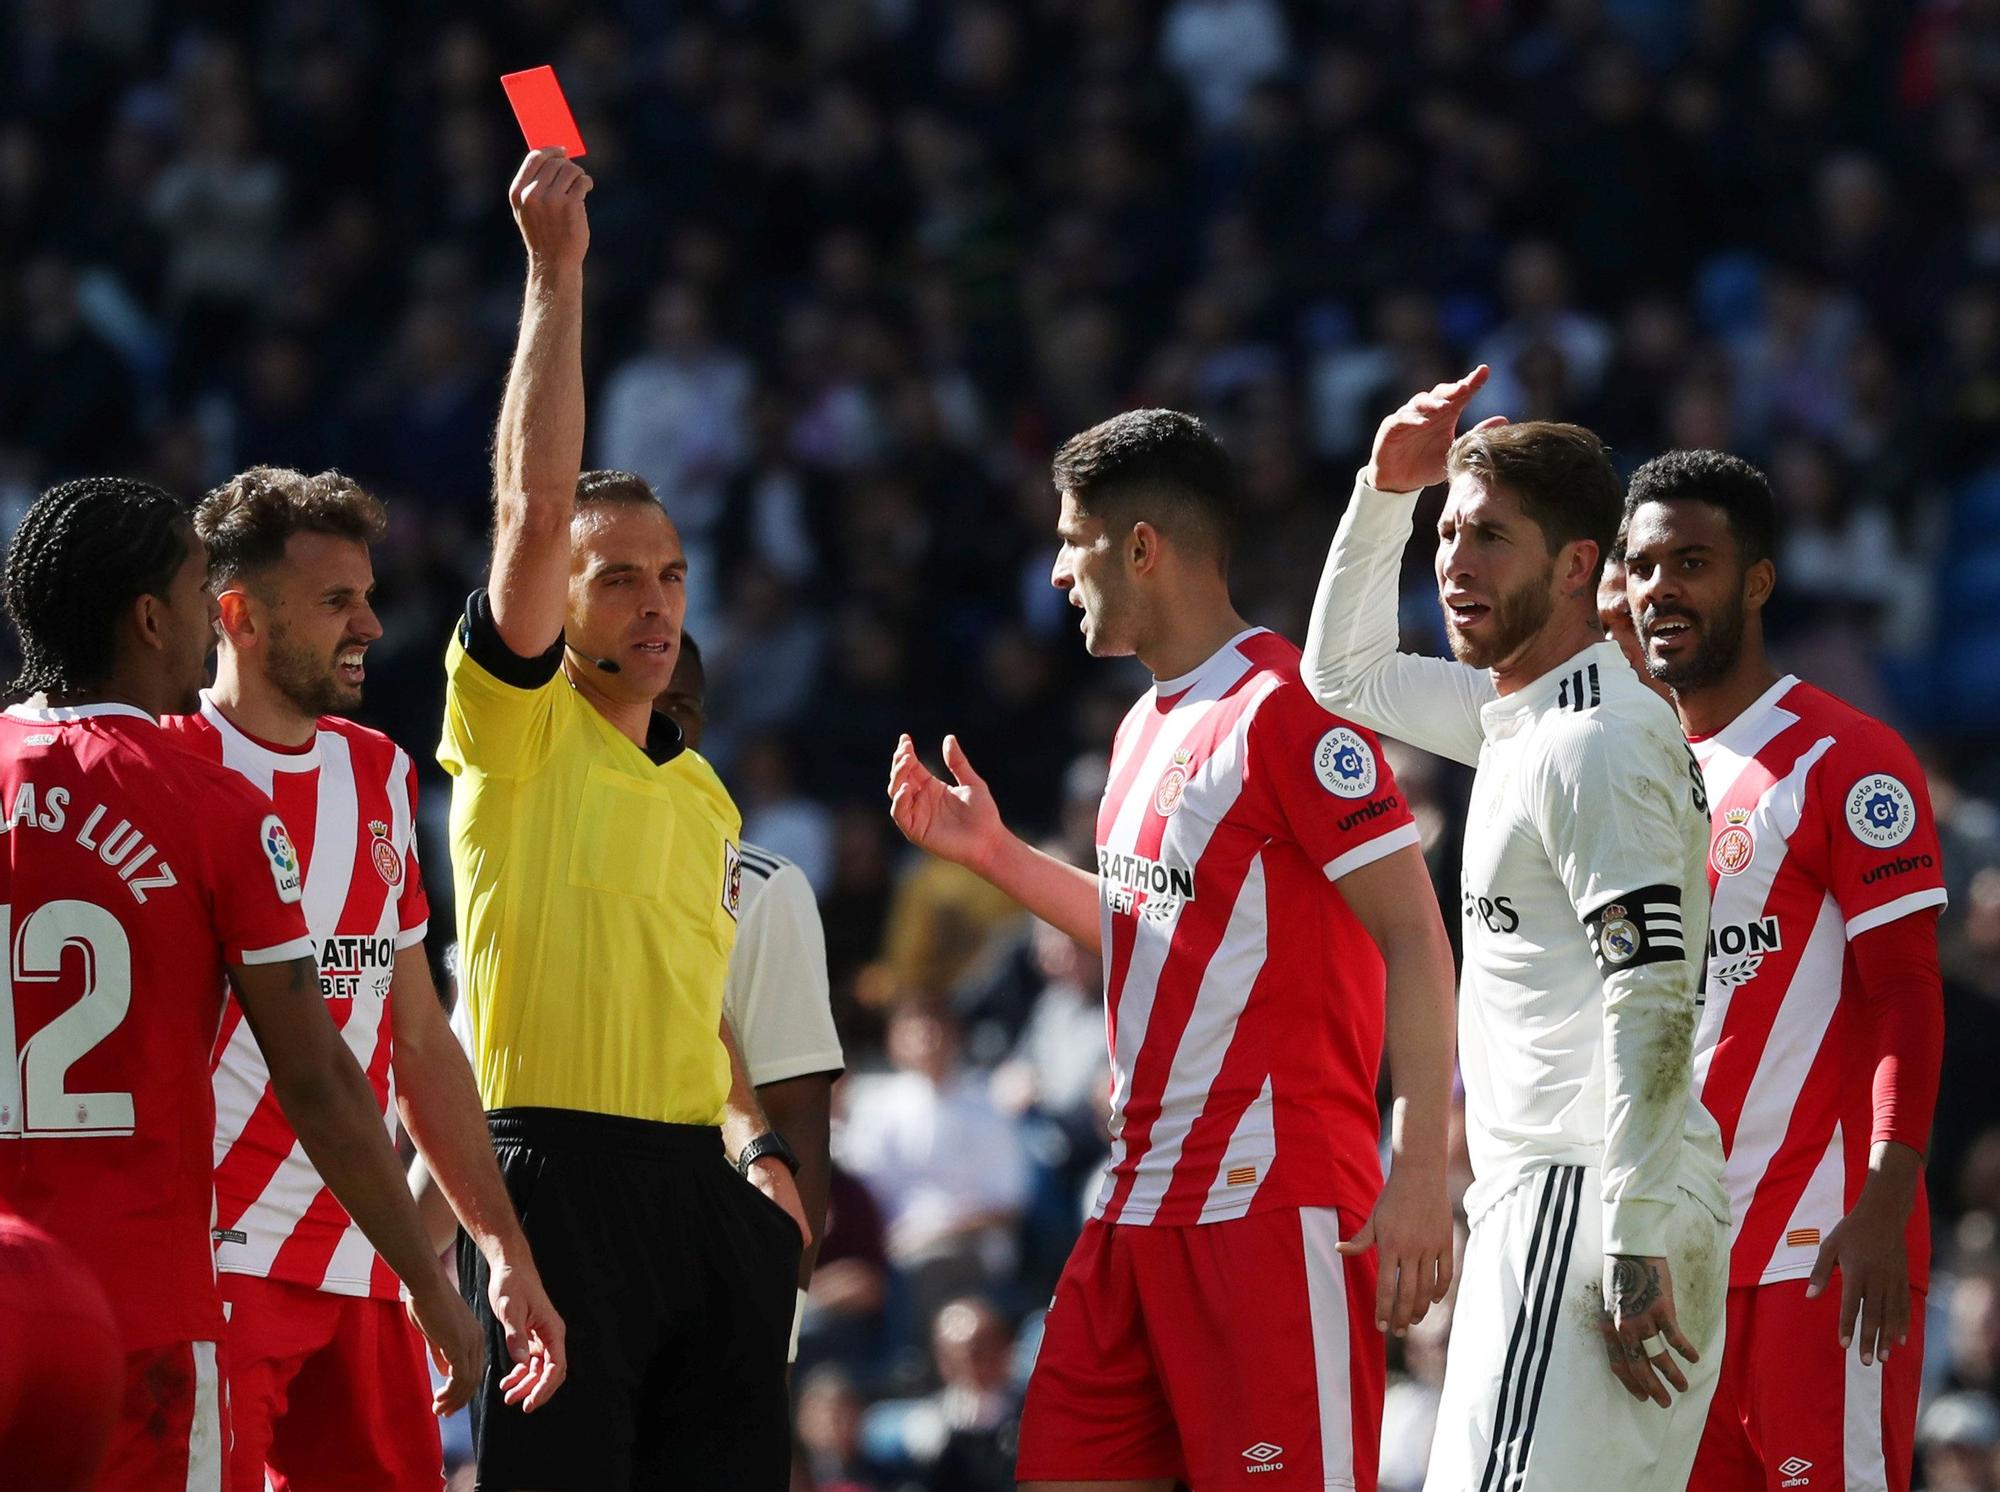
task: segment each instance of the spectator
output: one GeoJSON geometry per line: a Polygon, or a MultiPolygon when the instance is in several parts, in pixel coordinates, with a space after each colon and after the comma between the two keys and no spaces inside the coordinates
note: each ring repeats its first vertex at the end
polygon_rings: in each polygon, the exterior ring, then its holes
{"type": "Polygon", "coordinates": [[[892,1011],[887,1036],[893,1075],[855,1081],[836,1154],[867,1186],[885,1214],[888,1256],[907,1279],[917,1324],[925,1328],[945,1301],[963,1290],[991,1290],[1007,1282],[1016,1258],[1015,1227],[1027,1197],[1027,1167],[1020,1137],[989,1098],[984,1075],[961,1065],[958,1032],[952,1018],[937,1007],[909,999],[892,1011]]]}

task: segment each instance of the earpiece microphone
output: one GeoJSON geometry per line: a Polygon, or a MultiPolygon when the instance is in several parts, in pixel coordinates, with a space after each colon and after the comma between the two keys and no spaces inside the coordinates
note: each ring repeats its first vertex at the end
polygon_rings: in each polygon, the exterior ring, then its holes
{"type": "Polygon", "coordinates": [[[606,673],[615,674],[623,672],[617,660],[607,657],[595,657],[582,653],[572,645],[568,648],[571,654],[590,663],[598,670],[606,673]]]}

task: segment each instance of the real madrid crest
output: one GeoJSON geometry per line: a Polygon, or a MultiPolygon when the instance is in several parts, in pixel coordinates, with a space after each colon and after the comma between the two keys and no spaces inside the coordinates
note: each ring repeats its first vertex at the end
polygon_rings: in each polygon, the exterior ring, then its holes
{"type": "Polygon", "coordinates": [[[1755,839],[1747,825],[1751,815],[1749,810],[1741,807],[1727,810],[1725,814],[1726,826],[1714,836],[1711,848],[1710,865],[1721,876],[1733,876],[1739,874],[1749,867],[1755,852],[1755,839]]]}
{"type": "Polygon", "coordinates": [[[1174,752],[1172,764],[1162,776],[1156,790],[1154,805],[1156,812],[1163,817],[1170,816],[1178,810],[1184,798],[1192,756],[1190,751],[1184,749],[1174,752]]]}
{"type": "Polygon", "coordinates": [[[1599,929],[1599,947],[1602,958],[1610,964],[1623,964],[1630,961],[1640,949],[1640,933],[1638,927],[1628,918],[1626,909],[1622,904],[1614,903],[1605,907],[1599,929]]]}
{"type": "Polygon", "coordinates": [[[370,853],[373,864],[385,884],[393,888],[401,882],[403,871],[402,860],[390,837],[390,825],[378,819],[370,821],[368,826],[372,837],[370,853]]]}

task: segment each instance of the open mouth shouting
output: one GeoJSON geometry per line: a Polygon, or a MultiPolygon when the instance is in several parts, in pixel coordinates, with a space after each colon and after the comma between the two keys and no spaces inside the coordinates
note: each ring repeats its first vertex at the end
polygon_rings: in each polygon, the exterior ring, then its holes
{"type": "Polygon", "coordinates": [[[1696,637],[1696,627],[1692,618],[1682,614],[1653,614],[1645,620],[1642,630],[1648,649],[1661,657],[1672,657],[1692,646],[1696,637]]]}

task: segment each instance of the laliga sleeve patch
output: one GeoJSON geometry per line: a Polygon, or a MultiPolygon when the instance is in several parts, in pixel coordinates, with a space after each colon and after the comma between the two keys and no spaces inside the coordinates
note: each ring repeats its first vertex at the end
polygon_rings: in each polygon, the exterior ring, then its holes
{"type": "Polygon", "coordinates": [[[301,862],[282,820],[274,813],[264,816],[259,831],[260,845],[271,870],[279,899],[287,903],[297,903],[302,900],[303,878],[301,862]]]}
{"type": "Polygon", "coordinates": [[[1600,972],[1605,975],[1640,965],[1685,959],[1686,955],[1679,888],[1665,884],[1646,887],[1615,897],[1583,918],[1600,972]]]}
{"type": "Polygon", "coordinates": [[[1316,776],[1326,790],[1338,796],[1349,799],[1366,797],[1374,791],[1379,776],[1375,755],[1365,740],[1356,732],[1346,727],[1334,727],[1321,737],[1315,749],[1313,763],[1316,776]]]}
{"type": "Polygon", "coordinates": [[[1870,774],[1855,784],[1845,799],[1845,819],[1856,838],[1874,848],[1891,848],[1904,842],[1916,827],[1917,811],[1914,797],[1900,780],[1888,774],[1870,774]]]}

